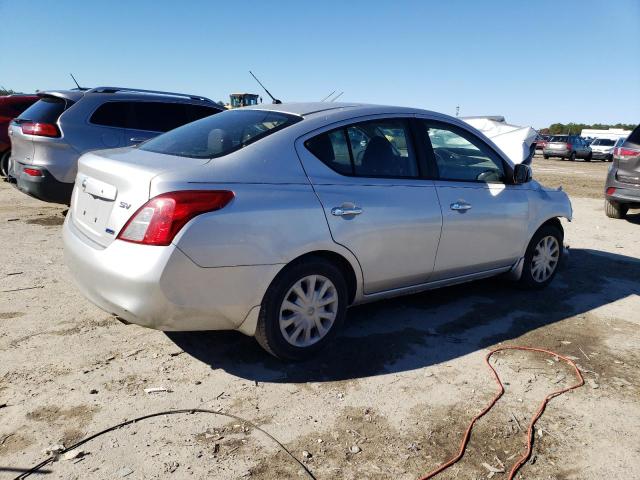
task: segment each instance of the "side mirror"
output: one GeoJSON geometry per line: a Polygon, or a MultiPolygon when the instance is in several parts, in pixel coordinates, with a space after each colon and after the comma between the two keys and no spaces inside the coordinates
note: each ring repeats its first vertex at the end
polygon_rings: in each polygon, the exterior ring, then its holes
{"type": "Polygon", "coordinates": [[[528,182],[532,179],[532,172],[531,168],[527,165],[523,164],[516,164],[514,168],[514,173],[513,178],[514,184],[524,184],[528,182]]]}

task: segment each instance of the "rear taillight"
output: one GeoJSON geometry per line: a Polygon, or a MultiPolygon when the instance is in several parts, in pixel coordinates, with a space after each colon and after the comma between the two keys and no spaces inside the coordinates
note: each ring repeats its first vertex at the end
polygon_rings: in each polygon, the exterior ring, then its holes
{"type": "Polygon", "coordinates": [[[636,149],[632,149],[620,147],[617,147],[614,152],[616,156],[625,158],[626,157],[633,157],[640,156],[640,150],[636,149]]]}
{"type": "Polygon", "coordinates": [[[56,124],[42,123],[30,122],[20,123],[21,129],[23,134],[27,134],[31,135],[49,137],[60,137],[60,132],[56,124]]]}
{"type": "Polygon", "coordinates": [[[567,150],[572,150],[572,145],[571,143],[567,143],[566,146],[567,150]]]}
{"type": "Polygon", "coordinates": [[[28,167],[24,167],[26,168],[23,168],[23,172],[28,175],[31,176],[35,177],[39,176],[43,176],[42,171],[38,169],[28,167]]]}
{"type": "Polygon", "coordinates": [[[160,195],[150,200],[137,211],[124,226],[117,238],[121,240],[148,245],[166,246],[170,244],[175,236],[186,223],[194,217],[203,213],[215,211],[224,208],[234,197],[234,193],[230,191],[184,191],[172,192],[160,195]]]}
{"type": "Polygon", "coordinates": [[[606,190],[606,194],[609,195],[613,195],[615,193],[616,189],[615,187],[608,187],[606,190]]]}

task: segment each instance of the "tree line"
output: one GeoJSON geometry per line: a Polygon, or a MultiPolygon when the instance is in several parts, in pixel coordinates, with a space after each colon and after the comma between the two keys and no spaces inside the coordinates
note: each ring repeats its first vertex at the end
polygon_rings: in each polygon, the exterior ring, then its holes
{"type": "Polygon", "coordinates": [[[614,125],[612,124],[600,124],[598,123],[594,124],[572,123],[565,124],[561,123],[555,123],[546,128],[539,129],[540,134],[579,134],[584,129],[601,129],[606,130],[610,128],[618,128],[626,130],[633,130],[637,125],[619,123],[614,125]]]}

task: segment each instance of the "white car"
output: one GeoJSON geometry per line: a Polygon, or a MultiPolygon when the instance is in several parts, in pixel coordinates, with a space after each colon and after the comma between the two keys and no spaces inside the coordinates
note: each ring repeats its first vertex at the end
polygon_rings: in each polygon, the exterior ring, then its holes
{"type": "Polygon", "coordinates": [[[607,138],[596,138],[590,145],[592,152],[592,159],[598,159],[610,162],[613,158],[613,152],[616,140],[607,138]]]}

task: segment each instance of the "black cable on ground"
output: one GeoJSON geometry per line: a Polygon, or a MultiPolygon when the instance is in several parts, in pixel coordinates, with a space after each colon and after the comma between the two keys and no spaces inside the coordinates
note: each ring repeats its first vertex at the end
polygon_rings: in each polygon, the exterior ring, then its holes
{"type": "Polygon", "coordinates": [[[149,414],[123,422],[91,435],[66,448],[57,454],[50,457],[17,476],[15,480],[23,479],[35,473],[46,465],[56,460],[58,456],[74,449],[100,436],[123,427],[151,418],[165,415],[182,414],[204,413],[217,415],[233,419],[246,424],[262,433],[275,443],[292,459],[303,468],[307,476],[313,480],[317,480],[308,467],[297,458],[278,440],[266,431],[253,423],[238,416],[228,413],[221,412],[205,409],[196,408],[192,409],[183,409],[171,410],[149,414]]]}

